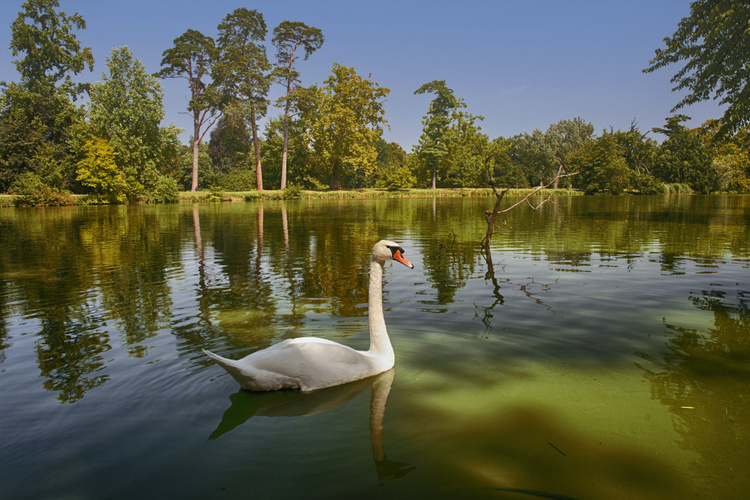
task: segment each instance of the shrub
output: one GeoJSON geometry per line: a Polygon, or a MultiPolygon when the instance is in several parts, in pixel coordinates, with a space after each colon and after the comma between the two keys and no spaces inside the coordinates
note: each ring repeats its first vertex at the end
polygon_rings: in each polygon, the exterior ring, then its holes
{"type": "Polygon", "coordinates": [[[109,142],[99,137],[85,142],[85,157],[76,164],[77,179],[82,185],[92,188],[95,195],[100,196],[110,203],[124,203],[127,199],[126,191],[127,183],[120,172],[115,160],[118,154],[109,142]]]}
{"type": "Polygon", "coordinates": [[[297,199],[301,198],[302,190],[301,186],[293,185],[289,185],[284,189],[283,194],[283,199],[297,199]]]}
{"type": "Polygon", "coordinates": [[[692,194],[693,192],[692,188],[688,184],[682,183],[672,183],[668,185],[668,190],[669,194],[692,194]]]}
{"type": "Polygon", "coordinates": [[[207,201],[214,202],[221,202],[224,196],[224,192],[221,187],[216,185],[209,187],[209,192],[206,196],[207,201]]]}
{"type": "Polygon", "coordinates": [[[668,194],[669,190],[668,186],[659,180],[648,174],[639,174],[634,172],[632,175],[631,185],[633,190],[635,190],[642,194],[648,195],[653,194],[668,194]]]}
{"type": "Polygon", "coordinates": [[[394,168],[388,169],[380,180],[376,183],[377,187],[389,190],[389,191],[406,190],[412,188],[416,183],[416,178],[407,168],[403,167],[401,168],[394,168]]]}
{"type": "Polygon", "coordinates": [[[254,171],[248,170],[233,170],[219,176],[218,183],[219,186],[228,191],[250,191],[256,189],[256,175],[254,171]]]}
{"type": "Polygon", "coordinates": [[[162,175],[158,177],[151,191],[146,194],[146,203],[175,203],[179,202],[179,187],[177,181],[171,178],[162,175]]]}
{"type": "Polygon", "coordinates": [[[72,198],[68,193],[51,187],[45,184],[39,175],[30,172],[26,172],[18,177],[11,187],[10,191],[18,195],[13,202],[16,206],[65,206],[74,204],[72,198]]]}

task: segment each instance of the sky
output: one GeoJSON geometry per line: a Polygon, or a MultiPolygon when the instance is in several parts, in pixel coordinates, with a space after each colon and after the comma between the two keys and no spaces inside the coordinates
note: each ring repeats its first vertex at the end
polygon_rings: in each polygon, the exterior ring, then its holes
{"type": "MultiPolygon", "coordinates": [[[[247,1],[203,0],[60,0],[60,9],[68,14],[80,13],[88,27],[75,33],[82,44],[92,48],[95,60],[94,72],[81,74],[84,81],[100,81],[112,48],[127,46],[151,73],[159,71],[163,51],[173,46],[173,40],[190,28],[216,38],[217,26],[228,13],[241,6],[262,12],[268,27],[268,57],[273,61],[276,53],[270,42],[273,28],[283,20],[298,21],[323,30],[325,44],[307,60],[297,61],[303,85],[321,84],[332,74],[333,63],[353,67],[357,74],[391,90],[384,103],[387,141],[399,143],[408,152],[417,144],[432,94],[414,95],[415,90],[429,81],[442,80],[467,105],[466,112],[484,117],[481,128],[490,138],[509,137],[538,129],[543,131],[560,120],[580,117],[593,124],[598,135],[603,129],[628,130],[634,121],[642,132],[663,126],[682,94],[672,92],[671,78],[679,68],[673,65],[649,74],[641,73],[665,39],[673,34],[681,18],[690,15],[690,0],[300,0],[247,1]]],[[[179,137],[187,144],[193,128],[187,111],[188,87],[184,79],[163,80],[165,124],[173,123],[186,131],[179,137]]],[[[21,9],[22,0],[0,1],[0,81],[19,81],[10,49],[11,25],[21,9]]],[[[693,118],[687,125],[695,128],[710,118],[719,118],[723,113],[717,101],[708,101],[678,111],[693,118]]],[[[279,98],[284,88],[273,84],[270,99],[279,98]]],[[[281,115],[280,108],[270,107],[269,116],[281,115]]],[[[661,141],[660,135],[651,132],[648,136],[661,141]]]]}

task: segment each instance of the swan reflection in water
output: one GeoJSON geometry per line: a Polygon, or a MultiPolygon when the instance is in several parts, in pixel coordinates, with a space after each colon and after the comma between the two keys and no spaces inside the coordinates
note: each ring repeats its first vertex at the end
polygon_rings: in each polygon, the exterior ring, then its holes
{"type": "Polygon", "coordinates": [[[383,439],[384,420],[386,403],[394,378],[394,368],[376,376],[346,384],[307,393],[296,391],[280,391],[260,393],[253,393],[241,390],[230,396],[231,405],[225,412],[220,423],[208,438],[215,439],[239,426],[254,416],[277,417],[303,417],[325,412],[343,406],[367,388],[371,386],[370,415],[370,431],[373,459],[375,463],[378,478],[381,482],[401,478],[416,468],[410,464],[389,460],[384,452],[383,439]]]}

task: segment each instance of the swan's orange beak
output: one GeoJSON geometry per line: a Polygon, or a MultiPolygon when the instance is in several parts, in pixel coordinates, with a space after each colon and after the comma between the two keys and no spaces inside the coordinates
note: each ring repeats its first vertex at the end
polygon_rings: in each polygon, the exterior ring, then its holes
{"type": "Polygon", "coordinates": [[[414,267],[412,263],[407,259],[404,256],[402,251],[400,250],[396,250],[393,254],[393,259],[403,264],[411,269],[415,268],[414,267]]]}

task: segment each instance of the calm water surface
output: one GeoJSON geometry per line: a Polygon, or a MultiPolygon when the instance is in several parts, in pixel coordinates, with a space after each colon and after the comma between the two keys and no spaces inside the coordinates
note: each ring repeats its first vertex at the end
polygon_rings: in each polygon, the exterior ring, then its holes
{"type": "Polygon", "coordinates": [[[750,197],[563,197],[537,211],[525,207],[508,214],[494,240],[490,263],[477,250],[485,228],[483,211],[494,203],[489,198],[278,202],[148,207],[91,207],[0,210],[0,489],[2,498],[418,498],[739,499],[750,493],[750,197]],[[305,395],[294,392],[255,394],[241,391],[234,380],[200,353],[203,347],[236,359],[285,338],[315,334],[366,350],[368,256],[375,241],[385,237],[401,242],[416,269],[387,265],[384,288],[386,319],[396,352],[396,369],[377,378],[305,395]]]}

